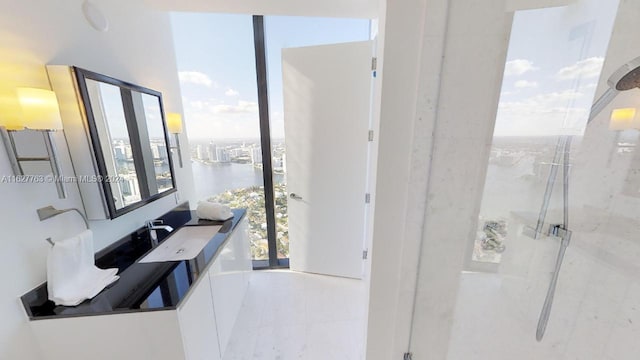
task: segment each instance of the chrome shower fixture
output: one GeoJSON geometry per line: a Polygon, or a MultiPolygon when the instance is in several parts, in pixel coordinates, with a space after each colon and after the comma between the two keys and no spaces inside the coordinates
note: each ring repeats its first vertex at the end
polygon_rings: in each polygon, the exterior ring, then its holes
{"type": "Polygon", "coordinates": [[[617,95],[621,91],[625,91],[640,87],[640,57],[637,57],[620,67],[610,76],[607,82],[609,87],[592,105],[587,124],[591,122],[617,95]]]}
{"type": "MultiPolygon", "coordinates": [[[[561,240],[554,270],[537,326],[536,339],[542,342],[549,319],[559,275],[566,251],[570,241],[572,232],[569,227],[569,182],[570,156],[572,136],[563,136],[558,141],[555,152],[553,164],[550,170],[542,205],[539,213],[538,222],[533,234],[535,239],[541,234],[559,166],[563,166],[563,224],[552,226],[548,235],[553,236],[559,236],[561,240]]],[[[610,76],[607,82],[609,87],[592,105],[587,122],[587,126],[617,95],[621,91],[629,90],[640,87],[640,57],[636,57],[620,67],[610,76]]]]}

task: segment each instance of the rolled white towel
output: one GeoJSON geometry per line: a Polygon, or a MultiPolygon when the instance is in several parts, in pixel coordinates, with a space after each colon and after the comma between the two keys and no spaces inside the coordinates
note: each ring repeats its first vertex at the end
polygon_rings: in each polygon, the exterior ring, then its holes
{"type": "Polygon", "coordinates": [[[199,201],[196,211],[197,216],[202,219],[213,220],[226,220],[232,218],[233,214],[228,206],[217,203],[206,201],[199,201]]]}

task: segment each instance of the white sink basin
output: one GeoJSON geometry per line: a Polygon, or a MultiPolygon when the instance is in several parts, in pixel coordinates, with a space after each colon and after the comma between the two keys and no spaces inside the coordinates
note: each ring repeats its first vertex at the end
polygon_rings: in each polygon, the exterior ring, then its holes
{"type": "Polygon", "coordinates": [[[215,234],[221,229],[222,225],[208,225],[206,226],[188,226],[180,228],[145,257],[139,261],[140,263],[161,262],[189,260],[195,258],[202,250],[215,234]]]}

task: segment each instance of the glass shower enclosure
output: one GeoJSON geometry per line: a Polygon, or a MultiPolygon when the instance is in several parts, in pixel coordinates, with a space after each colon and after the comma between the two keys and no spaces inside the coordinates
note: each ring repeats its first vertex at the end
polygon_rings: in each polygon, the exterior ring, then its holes
{"type": "Polygon", "coordinates": [[[640,28],[629,14],[640,9],[640,5],[615,1],[579,0],[565,6],[515,12],[498,110],[475,235],[469,240],[464,269],[460,274],[447,360],[485,359],[637,359],[640,349],[637,339],[640,332],[640,245],[638,238],[640,231],[640,123],[635,114],[640,102],[640,93],[610,91],[617,85],[607,80],[634,73],[634,61],[640,54],[640,50],[631,48],[629,40],[640,28]]]}

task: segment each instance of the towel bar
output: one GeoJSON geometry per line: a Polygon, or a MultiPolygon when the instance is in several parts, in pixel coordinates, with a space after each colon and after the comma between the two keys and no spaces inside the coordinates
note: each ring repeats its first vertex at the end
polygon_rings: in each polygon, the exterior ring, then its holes
{"type": "MultiPolygon", "coordinates": [[[[40,221],[42,221],[70,211],[74,211],[78,213],[82,218],[84,222],[87,229],[89,229],[89,224],[87,219],[83,213],[76,208],[71,208],[59,210],[54,208],[53,206],[48,206],[36,210],[40,221]]],[[[53,246],[53,242],[50,238],[44,239],[53,246]]]]}

